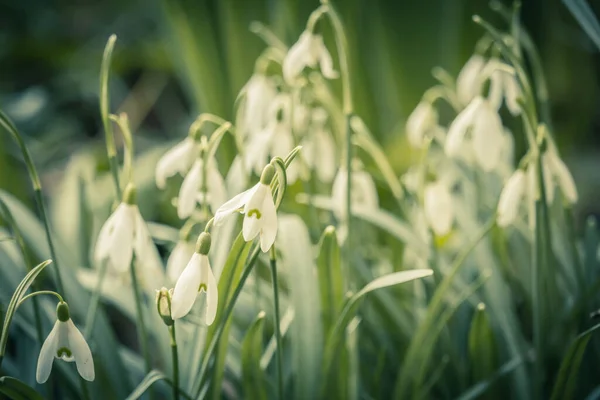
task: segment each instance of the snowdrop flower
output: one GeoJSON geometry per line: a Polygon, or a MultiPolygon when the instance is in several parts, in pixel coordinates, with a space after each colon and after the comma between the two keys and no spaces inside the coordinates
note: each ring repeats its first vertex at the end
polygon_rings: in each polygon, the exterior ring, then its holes
{"type": "Polygon", "coordinates": [[[490,75],[490,88],[488,98],[491,105],[498,110],[502,104],[503,98],[509,111],[514,116],[519,115],[521,111],[521,107],[517,99],[522,96],[520,87],[515,75],[506,71],[506,68],[513,68],[498,60],[491,60],[488,65],[495,70],[490,75]]]}
{"type": "Polygon", "coordinates": [[[255,73],[241,90],[241,95],[245,95],[242,107],[242,114],[241,133],[249,135],[255,134],[265,127],[268,119],[269,106],[275,98],[277,94],[277,89],[275,84],[272,79],[261,73],[255,73]]]}
{"type": "Polygon", "coordinates": [[[464,144],[467,131],[471,128],[473,152],[475,159],[485,171],[490,171],[496,167],[502,155],[502,144],[504,140],[504,133],[501,120],[497,112],[486,99],[478,96],[454,119],[449,128],[445,144],[445,151],[448,156],[455,157],[459,155],[464,144]]]}
{"type": "Polygon", "coordinates": [[[166,270],[167,276],[171,282],[176,282],[187,262],[192,256],[195,250],[195,244],[191,242],[185,238],[177,242],[170,255],[167,262],[167,268],[166,270]]]}
{"type": "Polygon", "coordinates": [[[333,68],[333,62],[331,56],[324,43],[322,36],[306,29],[301,35],[299,39],[289,50],[283,62],[283,75],[286,82],[292,85],[306,67],[315,68],[319,65],[321,72],[326,79],[334,79],[338,77],[338,73],[333,68]]]}
{"type": "Polygon", "coordinates": [[[137,263],[143,266],[153,277],[162,276],[162,264],[147,227],[136,204],[136,187],[130,183],[125,190],[123,197],[123,202],[119,205],[101,228],[96,244],[94,258],[98,264],[106,262],[111,269],[118,273],[124,273],[128,271],[134,256],[137,263]]]}
{"type": "Polygon", "coordinates": [[[260,246],[262,251],[266,252],[270,249],[274,242],[276,237],[278,226],[276,208],[271,193],[270,184],[275,174],[275,168],[269,163],[263,170],[259,183],[246,191],[239,194],[221,206],[217,211],[214,218],[215,225],[221,224],[225,218],[235,212],[239,211],[244,214],[243,227],[242,232],[245,241],[250,241],[260,234],[260,246]]]}
{"type": "Polygon", "coordinates": [[[546,199],[550,204],[553,200],[555,187],[558,187],[563,195],[566,202],[572,205],[578,201],[578,193],[572,175],[564,163],[554,149],[548,149],[542,156],[542,165],[544,174],[546,197],[546,199]]]}
{"type": "Polygon", "coordinates": [[[171,306],[173,293],[173,289],[167,290],[164,286],[160,290],[156,290],[155,302],[157,309],[159,315],[165,324],[165,325],[170,326],[174,325],[174,322],[171,316],[171,306]]]}
{"type": "Polygon", "coordinates": [[[175,320],[183,317],[189,313],[193,306],[197,297],[198,293],[206,292],[207,296],[206,301],[205,323],[210,326],[214,321],[216,316],[218,303],[218,291],[217,282],[211,269],[208,254],[211,244],[211,235],[206,232],[202,232],[198,239],[195,251],[176,283],[171,299],[171,317],[175,320]]]}
{"type": "Polygon", "coordinates": [[[38,383],[45,383],[50,375],[53,366],[53,362],[55,358],[68,362],[75,362],[79,375],[84,379],[88,381],[93,381],[95,377],[94,365],[91,351],[83,336],[74,324],[70,318],[69,308],[66,302],[60,302],[57,306],[57,321],[42,346],[38,359],[36,374],[36,379],[38,383]]]}
{"type": "MultiPolygon", "coordinates": [[[[351,188],[351,202],[353,205],[362,206],[369,208],[378,208],[378,199],[376,187],[372,178],[368,173],[361,169],[358,163],[353,166],[351,188]]],[[[347,169],[343,167],[339,169],[335,178],[332,189],[332,197],[334,204],[338,206],[333,210],[338,219],[342,217],[346,208],[347,190],[347,169]]]]}
{"type": "Polygon", "coordinates": [[[486,64],[486,60],[481,55],[473,54],[461,70],[457,78],[456,84],[457,90],[457,95],[460,102],[464,105],[470,104],[471,100],[480,94],[482,87],[481,74],[486,64]]]}
{"type": "Polygon", "coordinates": [[[454,220],[454,216],[452,196],[449,189],[445,183],[441,181],[437,181],[426,185],[424,193],[424,210],[426,219],[429,225],[437,236],[443,236],[450,232],[454,220]]]}
{"type": "Polygon", "coordinates": [[[168,178],[178,173],[184,175],[190,168],[197,153],[197,144],[194,138],[190,135],[167,152],[157,163],[155,175],[156,179],[156,184],[159,189],[164,189],[168,178]]]}
{"type": "MultiPolygon", "coordinates": [[[[251,138],[247,145],[245,157],[246,168],[253,171],[258,174],[262,171],[262,167],[269,158],[277,156],[284,157],[294,148],[294,139],[292,134],[291,121],[291,100],[288,94],[279,94],[271,105],[270,115],[270,119],[263,131],[251,138]]],[[[288,183],[294,183],[298,176],[298,169],[296,165],[292,165],[286,170],[288,183]]]]}
{"type": "Polygon", "coordinates": [[[177,214],[180,219],[185,219],[192,215],[195,209],[197,203],[208,203],[214,211],[226,200],[227,194],[224,179],[219,171],[214,157],[210,158],[207,163],[205,163],[201,156],[193,165],[184,180],[180,189],[177,205],[177,214]],[[202,193],[204,180],[204,176],[206,176],[206,193],[202,193]],[[206,171],[204,171],[204,165],[206,165],[206,171]]]}
{"type": "Polygon", "coordinates": [[[321,182],[331,182],[335,176],[336,172],[336,146],[331,132],[326,128],[327,116],[326,112],[323,108],[319,107],[313,110],[312,115],[312,122],[310,132],[303,142],[303,149],[302,154],[309,168],[313,169],[321,182]]]}
{"type": "Polygon", "coordinates": [[[410,115],[407,121],[406,127],[407,137],[410,144],[416,148],[423,148],[425,137],[428,131],[437,127],[438,115],[436,110],[430,102],[422,100],[410,115]]]}
{"type": "Polygon", "coordinates": [[[527,184],[527,178],[525,172],[521,169],[517,169],[507,181],[500,195],[497,212],[497,224],[501,227],[505,227],[513,223],[517,217],[518,213],[527,184]]]}

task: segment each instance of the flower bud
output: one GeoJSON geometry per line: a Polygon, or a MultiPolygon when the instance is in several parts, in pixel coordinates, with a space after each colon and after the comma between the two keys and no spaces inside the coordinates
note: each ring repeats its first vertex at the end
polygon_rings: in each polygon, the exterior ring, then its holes
{"type": "Polygon", "coordinates": [[[271,164],[267,164],[264,168],[261,175],[260,181],[261,183],[269,186],[275,174],[275,166],[274,168],[271,164]]]}
{"type": "Polygon", "coordinates": [[[159,315],[167,326],[171,326],[175,323],[171,317],[171,300],[173,289],[168,290],[164,287],[156,291],[156,296],[155,300],[157,309],[159,315]]]}
{"type": "Polygon", "coordinates": [[[211,237],[210,233],[206,232],[202,232],[198,238],[195,251],[196,253],[204,255],[208,255],[211,245],[211,237]]]}
{"type": "Polygon", "coordinates": [[[56,309],[57,319],[62,322],[67,322],[70,318],[70,314],[68,304],[65,302],[59,302],[56,309]]]}
{"type": "Polygon", "coordinates": [[[136,204],[137,196],[137,191],[136,187],[133,183],[129,183],[126,187],[123,193],[123,202],[130,205],[134,205],[136,204]]]}

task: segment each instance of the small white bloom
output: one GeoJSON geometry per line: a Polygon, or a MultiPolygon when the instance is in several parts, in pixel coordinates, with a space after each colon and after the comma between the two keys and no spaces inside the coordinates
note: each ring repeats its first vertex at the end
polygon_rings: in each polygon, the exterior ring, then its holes
{"type": "MultiPolygon", "coordinates": [[[[366,172],[355,165],[352,172],[351,179],[351,203],[369,208],[378,208],[378,197],[375,184],[371,176],[366,172]]],[[[346,208],[347,198],[347,181],[348,177],[346,168],[342,167],[339,170],[335,178],[332,189],[332,197],[334,204],[339,205],[333,210],[337,218],[342,219],[346,208]]]]}
{"type": "Polygon", "coordinates": [[[241,90],[241,95],[245,95],[242,106],[242,120],[240,132],[245,135],[251,135],[256,133],[265,127],[269,116],[269,106],[276,96],[277,90],[274,81],[263,74],[259,73],[255,73],[241,90]]]}
{"type": "Polygon", "coordinates": [[[171,300],[171,318],[176,319],[181,318],[188,314],[192,308],[199,293],[206,292],[206,306],[205,321],[207,325],[211,325],[214,321],[216,316],[218,304],[218,291],[217,282],[211,269],[209,260],[207,255],[195,252],[192,256],[176,283],[171,300]]]}
{"type": "Polygon", "coordinates": [[[239,194],[221,206],[217,211],[214,218],[215,225],[219,225],[228,216],[235,212],[241,211],[244,215],[243,226],[242,233],[245,241],[252,241],[257,235],[260,235],[260,244],[262,252],[267,252],[271,247],[275,240],[278,228],[276,208],[274,203],[269,184],[274,174],[274,167],[268,164],[262,174],[260,182],[246,191],[239,194]]]}
{"type": "Polygon", "coordinates": [[[473,54],[461,70],[457,78],[456,84],[457,88],[457,95],[461,104],[466,105],[470,103],[472,99],[479,95],[480,95],[483,83],[481,80],[481,73],[486,64],[485,60],[481,55],[473,54]]]}
{"type": "Polygon", "coordinates": [[[227,198],[224,179],[219,171],[215,160],[212,157],[207,164],[207,170],[203,171],[204,162],[201,158],[195,162],[190,171],[186,176],[180,189],[177,206],[177,211],[179,219],[184,219],[190,216],[195,211],[197,202],[202,203],[206,200],[212,209],[216,210],[227,198]],[[207,198],[204,199],[201,192],[203,184],[203,174],[206,173],[206,180],[207,198]]]}
{"type": "Polygon", "coordinates": [[[490,171],[496,167],[502,155],[502,144],[504,140],[504,133],[502,123],[496,110],[492,108],[488,101],[480,96],[478,96],[459,114],[451,124],[449,128],[445,144],[445,151],[448,156],[455,157],[460,154],[461,148],[464,144],[467,132],[471,127],[472,143],[474,156],[477,161],[485,171],[490,171]]]}
{"type": "Polygon", "coordinates": [[[327,115],[324,109],[318,107],[313,110],[311,129],[307,136],[303,142],[302,155],[308,167],[314,170],[320,181],[327,182],[331,182],[336,174],[336,147],[334,139],[330,130],[326,128],[327,115]]]}
{"type": "Polygon", "coordinates": [[[570,204],[575,204],[578,200],[578,192],[573,178],[567,167],[554,150],[547,150],[542,157],[542,164],[544,168],[544,174],[547,199],[548,202],[552,202],[554,197],[555,181],[566,201],[570,204]]]}
{"type": "Polygon", "coordinates": [[[50,375],[55,358],[68,362],[75,362],[78,372],[82,378],[88,381],[93,381],[95,377],[94,363],[90,349],[82,334],[73,323],[68,314],[68,306],[64,303],[60,303],[57,309],[58,318],[53,328],[44,342],[39,355],[36,373],[36,379],[38,383],[45,383],[50,375]],[[62,314],[58,311],[61,307],[66,310],[66,314],[62,314]]]}
{"type": "Polygon", "coordinates": [[[506,67],[513,68],[498,60],[490,60],[489,65],[495,70],[491,73],[490,80],[490,88],[488,98],[491,104],[495,109],[499,109],[504,98],[507,107],[510,113],[515,116],[520,114],[521,110],[521,106],[518,102],[518,98],[522,96],[520,87],[515,75],[506,71],[506,67]],[[501,67],[505,65],[505,69],[501,67]]]}
{"type": "Polygon", "coordinates": [[[510,178],[509,178],[501,192],[497,212],[497,222],[500,227],[505,227],[513,223],[517,217],[525,191],[527,184],[527,177],[525,172],[521,169],[517,169],[510,178]]]}
{"type": "Polygon", "coordinates": [[[296,79],[306,67],[315,68],[319,65],[321,72],[325,78],[334,79],[338,77],[338,73],[333,68],[333,62],[330,54],[325,45],[321,35],[305,30],[301,35],[299,39],[289,50],[283,62],[283,74],[284,78],[289,84],[293,84],[296,79]]]}
{"type": "Polygon", "coordinates": [[[195,140],[189,136],[168,151],[157,163],[155,177],[156,175],[156,184],[159,189],[165,189],[167,178],[171,177],[178,173],[183,175],[188,171],[192,164],[196,155],[197,147],[195,140]]]}
{"type": "Polygon", "coordinates": [[[99,264],[106,262],[112,271],[119,273],[124,273],[128,271],[134,256],[137,264],[143,266],[144,270],[153,278],[159,279],[163,276],[161,260],[147,227],[135,202],[135,188],[131,185],[125,190],[124,201],[118,206],[100,230],[96,244],[94,255],[95,262],[99,264]]]}
{"type": "Polygon", "coordinates": [[[450,232],[454,219],[454,214],[452,196],[446,184],[440,180],[436,182],[427,184],[424,195],[424,210],[426,219],[435,234],[439,236],[443,236],[450,232]]]}
{"type": "Polygon", "coordinates": [[[423,148],[425,136],[429,130],[433,129],[437,126],[438,116],[437,112],[431,103],[426,101],[421,101],[410,115],[407,121],[406,127],[407,137],[410,144],[416,148],[423,148]]]}
{"type": "Polygon", "coordinates": [[[173,249],[171,253],[167,262],[167,271],[166,269],[167,276],[171,282],[176,282],[178,278],[182,272],[185,266],[187,261],[191,258],[194,253],[195,248],[195,244],[191,242],[184,240],[180,240],[173,249]]]}

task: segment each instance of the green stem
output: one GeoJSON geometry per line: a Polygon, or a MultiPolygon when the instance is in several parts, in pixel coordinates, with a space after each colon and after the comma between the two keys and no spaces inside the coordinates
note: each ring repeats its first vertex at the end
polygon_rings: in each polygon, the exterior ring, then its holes
{"type": "Polygon", "coordinates": [[[41,295],[52,295],[56,297],[60,302],[64,302],[64,301],[61,295],[53,291],[45,290],[41,290],[43,291],[37,291],[23,297],[19,302],[17,306],[17,308],[22,305],[25,301],[36,296],[41,295]]]}
{"type": "Polygon", "coordinates": [[[147,333],[143,311],[141,294],[138,280],[134,265],[135,264],[135,260],[131,262],[130,270],[133,290],[136,307],[138,336],[142,353],[145,360],[146,368],[147,373],[151,371],[151,364],[147,337],[147,333]]]}
{"type": "Polygon", "coordinates": [[[256,247],[251,255],[250,255],[247,267],[243,272],[239,282],[224,312],[223,316],[220,320],[220,323],[208,347],[202,363],[198,377],[198,387],[194,396],[197,400],[202,392],[202,383],[207,372],[210,361],[219,341],[221,335],[227,322],[233,311],[233,309],[247,279],[253,269],[260,252],[260,247],[256,247]]]}
{"type": "Polygon", "coordinates": [[[103,283],[106,276],[107,269],[107,263],[102,263],[99,274],[98,281],[95,288],[91,298],[90,303],[86,317],[84,337],[89,341],[92,334],[101,297],[103,283]]]}
{"type": "Polygon", "coordinates": [[[178,351],[176,338],[176,334],[175,323],[169,327],[171,352],[172,352],[173,374],[173,400],[179,400],[179,372],[178,351]]]}
{"type": "Polygon", "coordinates": [[[56,284],[59,292],[66,296],[60,270],[59,265],[51,235],[49,224],[43,198],[41,182],[31,156],[20,134],[10,119],[0,110],[0,124],[13,138],[17,143],[23,156],[34,191],[36,201],[40,215],[44,225],[47,240],[52,260],[54,260],[56,276],[56,284]]]}
{"type": "Polygon", "coordinates": [[[283,380],[283,350],[280,326],[280,319],[279,296],[278,290],[277,269],[275,245],[272,245],[270,252],[270,261],[272,281],[273,288],[275,323],[275,331],[277,346],[277,364],[278,386],[278,399],[283,400],[284,399],[283,380]]]}

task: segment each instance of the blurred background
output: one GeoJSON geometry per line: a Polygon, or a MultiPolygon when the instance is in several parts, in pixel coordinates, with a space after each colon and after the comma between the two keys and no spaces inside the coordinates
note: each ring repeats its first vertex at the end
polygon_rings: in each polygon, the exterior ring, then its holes
{"type": "MultiPolygon", "coordinates": [[[[262,40],[248,29],[252,21],[261,21],[289,46],[297,40],[311,11],[319,5],[317,0],[246,0],[90,1],[4,0],[0,8],[0,105],[25,135],[48,192],[51,196],[72,158],[83,155],[94,160],[96,171],[107,170],[98,102],[99,71],[103,48],[109,35],[116,32],[118,39],[111,72],[112,111],[128,112],[139,155],[153,149],[154,161],[169,144],[184,137],[192,120],[201,112],[211,112],[232,120],[236,95],[253,72],[255,59],[266,46],[262,40]]],[[[472,52],[483,30],[472,22],[472,14],[479,14],[503,29],[507,24],[488,7],[487,1],[471,0],[452,1],[442,0],[404,1],[376,0],[334,0],[348,29],[351,58],[351,73],[357,113],[364,119],[385,149],[398,174],[410,164],[410,151],[404,139],[404,122],[426,89],[435,83],[430,73],[433,66],[441,66],[455,76],[472,52]]],[[[522,21],[539,48],[548,82],[555,133],[564,158],[572,169],[581,194],[579,217],[600,211],[600,134],[598,50],[561,1],[523,0],[522,21]]],[[[30,187],[19,154],[8,135],[0,135],[0,186],[30,204],[30,187]]],[[[151,208],[148,220],[170,219],[165,208],[151,208]]],[[[324,32],[329,49],[333,49],[330,32],[324,32]]]]}

